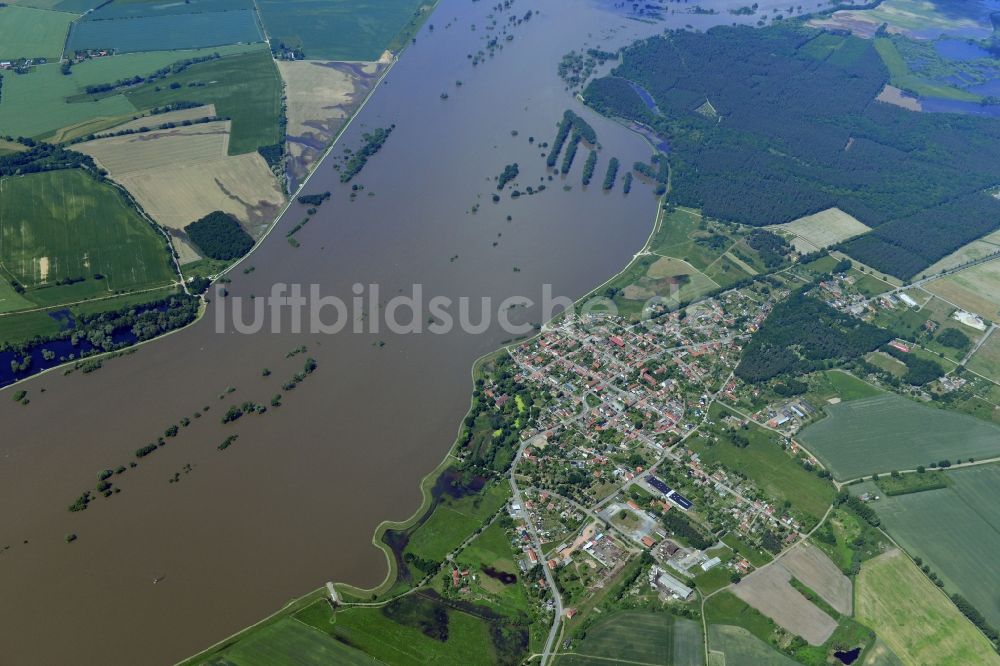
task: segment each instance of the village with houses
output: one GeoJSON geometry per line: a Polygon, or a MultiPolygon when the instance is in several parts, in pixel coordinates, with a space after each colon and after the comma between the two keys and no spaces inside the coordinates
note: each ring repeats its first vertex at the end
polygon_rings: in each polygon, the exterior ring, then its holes
{"type": "MultiPolygon", "coordinates": [[[[520,570],[527,573],[546,567],[562,593],[567,621],[577,615],[576,600],[584,602],[617,579],[630,562],[645,560],[643,586],[665,604],[692,601],[699,579],[736,581],[802,535],[802,518],[773,500],[751,480],[717,463],[706,464],[691,443],[739,428],[750,419],[729,412],[721,415],[712,407],[719,401],[737,401],[741,383],[733,374],[743,345],[787,291],[762,289],[760,285],[727,292],[717,298],[637,324],[621,318],[597,315],[563,317],[529,343],[508,350],[520,374],[515,378],[549,399],[537,422],[524,430],[521,458],[512,471],[524,495],[508,505],[513,540],[521,546],[520,570]]],[[[786,425],[788,412],[803,420],[815,409],[799,400],[772,406],[762,418],[776,428],[786,425]]],[[[785,454],[790,464],[817,462],[793,444],[785,454]]],[[[511,397],[485,390],[501,408],[511,397]]],[[[536,588],[545,589],[545,579],[539,575],[536,588]]]]}

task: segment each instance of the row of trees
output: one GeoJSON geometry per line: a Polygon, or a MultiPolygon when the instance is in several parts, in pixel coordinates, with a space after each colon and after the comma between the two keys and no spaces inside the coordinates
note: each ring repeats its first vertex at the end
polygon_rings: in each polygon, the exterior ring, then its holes
{"type": "Polygon", "coordinates": [[[120,79],[114,82],[95,84],[86,86],[85,91],[87,95],[95,95],[110,92],[118,89],[155,81],[182,72],[192,65],[217,59],[221,57],[217,51],[209,55],[181,60],[169,66],[163,67],[148,75],[136,75],[120,79]]]}

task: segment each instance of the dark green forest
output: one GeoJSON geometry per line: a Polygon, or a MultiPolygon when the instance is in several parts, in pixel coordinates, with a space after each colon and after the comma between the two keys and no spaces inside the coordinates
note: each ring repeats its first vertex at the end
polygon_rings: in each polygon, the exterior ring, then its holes
{"type": "Polygon", "coordinates": [[[638,121],[656,130],[670,145],[673,203],[702,209],[706,215],[756,226],[783,223],[836,205],[876,230],[843,245],[843,250],[879,270],[907,279],[966,243],[1000,226],[1000,202],[983,192],[1000,182],[1000,121],[956,114],[916,113],[873,100],[888,80],[888,72],[870,41],[791,25],[765,28],[719,27],[703,33],[680,31],[642,41],[624,50],[623,63],[608,77],[591,82],[583,93],[588,104],[602,113],[638,121]],[[641,85],[655,99],[658,113],[646,107],[628,81],[641,85]],[[701,106],[708,100],[715,113],[701,106]]]}
{"type": "Polygon", "coordinates": [[[780,376],[798,376],[829,367],[841,362],[857,358],[884,345],[892,339],[891,332],[840,312],[801,291],[792,294],[788,299],[777,304],[745,349],[743,357],[735,372],[738,377],[749,382],[761,382],[780,376]]]}
{"type": "Polygon", "coordinates": [[[221,211],[215,211],[185,227],[185,231],[191,239],[205,255],[213,259],[224,260],[230,260],[238,258],[247,253],[253,247],[254,241],[233,216],[221,211]]]}

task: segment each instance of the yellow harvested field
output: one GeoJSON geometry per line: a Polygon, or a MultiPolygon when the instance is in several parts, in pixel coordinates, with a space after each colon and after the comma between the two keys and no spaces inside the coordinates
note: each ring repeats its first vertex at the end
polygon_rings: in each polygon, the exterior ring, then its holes
{"type": "Polygon", "coordinates": [[[787,232],[793,236],[793,244],[800,252],[808,252],[830,246],[868,231],[870,228],[846,213],[836,208],[831,208],[815,214],[803,217],[788,223],[776,225],[775,229],[787,232]]]}
{"type": "Polygon", "coordinates": [[[919,99],[908,94],[902,90],[893,86],[887,84],[876,98],[879,101],[894,105],[912,111],[922,111],[922,106],[919,99]]]}
{"type": "Polygon", "coordinates": [[[136,200],[155,221],[166,227],[179,230],[208,213],[219,210],[230,213],[242,221],[252,235],[258,236],[268,225],[284,203],[284,196],[277,180],[264,159],[257,153],[228,156],[229,121],[219,121],[190,126],[95,140],[78,145],[77,149],[89,155],[134,196],[136,200]]]}
{"type": "Polygon", "coordinates": [[[925,289],[958,307],[990,320],[1000,319],[1000,259],[998,259],[963,270],[932,281],[924,285],[925,289]]]}
{"type": "Polygon", "coordinates": [[[138,130],[144,127],[155,127],[170,123],[179,123],[190,120],[192,121],[215,116],[216,112],[214,104],[211,104],[187,109],[182,109],[161,114],[143,116],[129,121],[123,124],[110,128],[107,133],[114,133],[131,130],[138,130]]]}
{"type": "Polygon", "coordinates": [[[94,158],[96,162],[114,176],[129,173],[183,164],[188,166],[221,160],[228,154],[230,120],[202,124],[94,140],[80,145],[78,149],[94,158]]]}
{"type": "Polygon", "coordinates": [[[931,276],[942,271],[951,269],[966,263],[980,259],[1000,250],[1000,231],[995,231],[958,249],[953,253],[943,258],[922,272],[921,275],[931,276]]]}
{"type": "Polygon", "coordinates": [[[892,550],[863,564],[857,579],[857,619],[873,629],[905,666],[962,666],[973,664],[980,666],[1000,666],[1000,658],[987,640],[934,585],[919,570],[913,562],[898,550],[892,550]]]}
{"type": "Polygon", "coordinates": [[[303,136],[317,131],[317,125],[330,125],[347,117],[351,107],[359,102],[370,86],[364,84],[379,71],[378,63],[331,63],[316,61],[301,60],[297,61],[278,61],[278,67],[286,86],[288,125],[288,135],[303,136]],[[362,90],[357,90],[362,83],[362,90]]]}
{"type": "Polygon", "coordinates": [[[387,64],[383,62],[331,62],[302,60],[302,61],[278,61],[279,71],[285,84],[287,127],[287,146],[292,159],[291,169],[294,176],[301,179],[340,130],[346,120],[362,102],[387,64]]]}
{"type": "Polygon", "coordinates": [[[255,152],[189,166],[181,165],[128,173],[114,177],[136,198],[146,211],[160,224],[175,229],[180,229],[211,212],[219,210],[230,213],[244,223],[250,233],[256,237],[267,227],[284,203],[284,197],[273,174],[262,157],[255,152]]]}

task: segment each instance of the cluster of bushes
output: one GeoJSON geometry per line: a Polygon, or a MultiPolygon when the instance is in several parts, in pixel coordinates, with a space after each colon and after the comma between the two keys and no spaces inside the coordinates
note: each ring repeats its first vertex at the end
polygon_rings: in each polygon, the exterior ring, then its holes
{"type": "Polygon", "coordinates": [[[711,547],[716,541],[707,537],[698,529],[678,511],[669,511],[662,516],[662,522],[666,529],[672,534],[684,540],[695,549],[703,550],[711,547]]]}
{"type": "Polygon", "coordinates": [[[748,235],[746,240],[747,244],[759,254],[766,267],[773,270],[783,264],[792,249],[784,238],[772,232],[760,229],[756,229],[748,235]]]}
{"type": "Polygon", "coordinates": [[[281,166],[284,156],[284,143],[280,142],[275,144],[258,147],[257,151],[265,160],[269,166],[273,169],[281,166]]]}
{"type": "Polygon", "coordinates": [[[516,163],[506,165],[504,169],[499,176],[497,180],[497,190],[500,191],[510,182],[516,178],[519,174],[519,165],[516,163]]]}
{"type": "Polygon", "coordinates": [[[906,364],[907,370],[903,378],[904,382],[913,386],[922,386],[946,374],[941,365],[934,361],[917,356],[912,353],[905,353],[889,345],[884,345],[879,349],[906,364]]]}
{"type": "Polygon", "coordinates": [[[303,205],[318,207],[331,197],[330,191],[326,191],[318,194],[311,194],[301,195],[296,198],[298,202],[303,205]]]}

